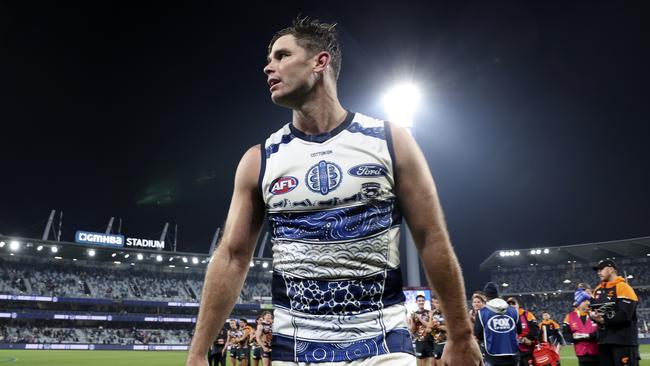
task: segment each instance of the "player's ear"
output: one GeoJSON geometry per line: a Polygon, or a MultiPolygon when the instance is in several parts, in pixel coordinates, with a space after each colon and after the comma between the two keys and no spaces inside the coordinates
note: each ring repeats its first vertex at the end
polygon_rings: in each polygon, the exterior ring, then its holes
{"type": "Polygon", "coordinates": [[[328,52],[324,51],[321,51],[315,55],[315,59],[314,72],[319,73],[323,73],[327,67],[331,62],[331,56],[328,52]]]}

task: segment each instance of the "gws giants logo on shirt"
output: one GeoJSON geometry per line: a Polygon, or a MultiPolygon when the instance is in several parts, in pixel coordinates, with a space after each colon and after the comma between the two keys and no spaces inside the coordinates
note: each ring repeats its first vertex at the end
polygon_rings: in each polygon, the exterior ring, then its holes
{"type": "Polygon", "coordinates": [[[352,167],[348,172],[349,174],[356,177],[370,177],[387,176],[387,170],[384,166],[376,164],[363,164],[352,167]]]}
{"type": "Polygon", "coordinates": [[[503,315],[499,315],[489,319],[488,324],[487,323],[489,329],[497,333],[506,333],[511,331],[516,328],[515,320],[508,316],[503,315]]]}
{"type": "Polygon", "coordinates": [[[272,181],[269,188],[269,192],[274,195],[278,195],[290,192],[297,187],[299,182],[297,178],[290,176],[282,176],[272,181]]]}

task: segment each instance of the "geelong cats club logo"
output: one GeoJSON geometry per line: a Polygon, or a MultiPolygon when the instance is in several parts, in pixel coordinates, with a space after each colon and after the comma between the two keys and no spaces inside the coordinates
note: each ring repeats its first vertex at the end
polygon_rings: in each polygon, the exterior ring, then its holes
{"type": "Polygon", "coordinates": [[[272,181],[269,188],[269,192],[274,195],[278,195],[290,192],[297,187],[299,182],[297,178],[290,176],[282,176],[272,181]]]}
{"type": "Polygon", "coordinates": [[[306,176],[306,183],[308,188],[312,191],[325,195],[334,190],[340,185],[342,178],[342,172],[339,166],[332,162],[321,161],[309,168],[306,176]]]}

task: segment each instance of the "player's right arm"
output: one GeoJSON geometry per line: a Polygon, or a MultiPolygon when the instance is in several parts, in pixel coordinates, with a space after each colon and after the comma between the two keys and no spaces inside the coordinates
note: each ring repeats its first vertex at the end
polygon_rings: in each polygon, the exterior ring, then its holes
{"type": "Polygon", "coordinates": [[[188,366],[199,366],[208,365],[205,356],[212,341],[225,322],[226,318],[232,310],[243,286],[259,233],[264,215],[264,207],[261,194],[258,188],[258,181],[260,169],[260,145],[251,148],[245,153],[238,166],[235,178],[234,190],[222,239],[212,258],[207,269],[203,287],[200,310],[187,361],[188,366]]]}

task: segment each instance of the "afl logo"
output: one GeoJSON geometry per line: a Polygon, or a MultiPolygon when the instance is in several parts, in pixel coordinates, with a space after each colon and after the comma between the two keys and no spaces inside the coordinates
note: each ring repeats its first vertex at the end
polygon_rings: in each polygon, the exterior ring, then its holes
{"type": "Polygon", "coordinates": [[[334,190],[340,185],[342,178],[342,172],[339,166],[331,162],[321,161],[310,168],[306,175],[306,182],[307,186],[311,191],[325,195],[334,190]]]}
{"type": "Polygon", "coordinates": [[[278,195],[290,192],[298,186],[298,179],[294,177],[290,176],[282,176],[272,181],[269,188],[269,192],[274,195],[278,195]]]}
{"type": "Polygon", "coordinates": [[[348,173],[353,176],[358,177],[372,177],[385,176],[387,175],[387,171],[385,167],[377,164],[363,164],[354,167],[349,170],[348,173]]]}
{"type": "Polygon", "coordinates": [[[500,315],[501,316],[496,316],[488,320],[488,328],[494,332],[499,333],[506,333],[511,331],[515,329],[515,321],[511,317],[500,315]]]}

